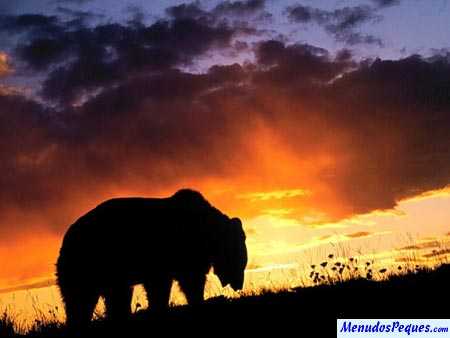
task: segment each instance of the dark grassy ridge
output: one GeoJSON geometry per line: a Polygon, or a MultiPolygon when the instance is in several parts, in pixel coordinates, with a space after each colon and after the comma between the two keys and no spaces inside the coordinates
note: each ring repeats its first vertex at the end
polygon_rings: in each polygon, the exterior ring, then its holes
{"type": "MultiPolygon", "coordinates": [[[[150,311],[139,311],[126,323],[109,323],[105,321],[95,321],[87,332],[75,336],[165,337],[169,336],[210,337],[218,335],[240,336],[244,334],[259,335],[294,336],[303,337],[334,337],[336,333],[336,318],[450,318],[450,299],[448,289],[450,282],[450,263],[433,270],[419,269],[404,275],[392,276],[384,281],[378,282],[362,278],[305,288],[298,288],[290,291],[268,292],[255,296],[247,296],[236,299],[215,298],[198,307],[180,306],[172,308],[166,312],[157,314],[150,311]]],[[[64,328],[57,324],[45,323],[34,327],[25,337],[59,337],[68,335],[64,328]]],[[[21,336],[5,328],[0,329],[0,337],[17,337],[21,336]]]]}

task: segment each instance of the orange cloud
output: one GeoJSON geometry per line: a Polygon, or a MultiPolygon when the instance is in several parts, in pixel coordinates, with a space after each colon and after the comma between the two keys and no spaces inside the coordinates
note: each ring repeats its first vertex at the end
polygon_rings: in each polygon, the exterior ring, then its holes
{"type": "Polygon", "coordinates": [[[344,236],[351,238],[358,238],[370,236],[372,234],[371,232],[363,231],[358,231],[360,232],[349,233],[351,234],[347,234],[344,236]]]}
{"type": "Polygon", "coordinates": [[[310,193],[310,191],[303,189],[290,189],[288,190],[280,190],[265,192],[259,192],[239,194],[237,198],[247,199],[253,202],[256,201],[265,201],[273,199],[282,199],[300,196],[308,196],[310,193]]]}
{"type": "Polygon", "coordinates": [[[10,62],[9,57],[5,52],[1,52],[0,50],[0,77],[3,77],[8,75],[12,73],[13,72],[10,62]]]}
{"type": "Polygon", "coordinates": [[[435,257],[444,256],[448,254],[450,254],[450,248],[445,248],[447,249],[435,250],[434,250],[430,253],[425,254],[422,256],[426,258],[435,257]]]}
{"type": "Polygon", "coordinates": [[[46,232],[39,232],[41,233],[25,234],[18,236],[15,240],[8,243],[3,243],[0,247],[0,256],[2,259],[2,269],[0,269],[0,292],[6,292],[5,290],[21,289],[25,285],[30,285],[34,287],[41,286],[46,283],[54,278],[54,266],[59,248],[60,244],[59,236],[46,232]]]}
{"type": "Polygon", "coordinates": [[[0,289],[0,294],[4,293],[8,293],[16,291],[42,288],[46,288],[48,287],[56,284],[56,280],[55,278],[51,278],[49,279],[45,279],[41,281],[31,283],[27,284],[23,284],[13,287],[0,289]]]}
{"type": "Polygon", "coordinates": [[[423,241],[416,244],[411,245],[400,248],[398,249],[401,250],[419,250],[433,248],[441,246],[442,244],[440,241],[436,240],[429,240],[427,241],[423,241]]]}

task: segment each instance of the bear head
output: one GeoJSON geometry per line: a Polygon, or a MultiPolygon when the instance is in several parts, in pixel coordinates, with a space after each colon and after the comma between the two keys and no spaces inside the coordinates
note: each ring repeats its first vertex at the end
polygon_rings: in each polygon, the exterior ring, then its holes
{"type": "Polygon", "coordinates": [[[217,251],[213,261],[214,273],[217,275],[223,286],[229,285],[235,290],[240,290],[243,288],[244,280],[244,273],[247,262],[247,250],[245,241],[246,239],[245,233],[243,229],[241,220],[238,218],[231,218],[223,228],[220,234],[220,237],[217,242],[217,251]]]}

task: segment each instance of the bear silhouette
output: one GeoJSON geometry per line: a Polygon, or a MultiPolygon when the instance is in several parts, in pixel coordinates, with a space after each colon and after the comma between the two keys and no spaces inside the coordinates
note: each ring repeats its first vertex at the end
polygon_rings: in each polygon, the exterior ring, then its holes
{"type": "Polygon", "coordinates": [[[211,205],[199,192],[183,188],[170,197],[164,198],[145,198],[137,197],[109,199],[82,216],[66,231],[56,266],[57,281],[65,307],[68,327],[82,327],[88,324],[100,296],[104,297],[107,317],[115,321],[125,319],[131,312],[132,285],[143,284],[149,299],[150,308],[157,310],[167,308],[173,280],[177,280],[189,304],[198,304],[202,302],[206,275],[212,267],[223,286],[230,284],[233,289],[237,290],[243,287],[245,269],[247,262],[247,252],[242,224],[238,218],[230,218],[211,205]]]}

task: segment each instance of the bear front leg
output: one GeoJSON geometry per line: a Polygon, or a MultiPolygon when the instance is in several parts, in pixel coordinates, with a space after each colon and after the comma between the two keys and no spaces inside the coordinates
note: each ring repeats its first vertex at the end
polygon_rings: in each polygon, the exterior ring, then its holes
{"type": "Polygon", "coordinates": [[[206,279],[206,275],[202,273],[200,274],[193,274],[188,276],[184,276],[179,280],[180,286],[186,297],[188,304],[193,305],[197,305],[203,303],[204,299],[204,290],[206,279]]]}
{"type": "Polygon", "coordinates": [[[144,286],[147,296],[148,301],[152,310],[159,311],[167,309],[169,304],[170,294],[172,283],[172,279],[165,277],[157,278],[150,281],[145,282],[144,286]]]}
{"type": "Polygon", "coordinates": [[[106,310],[106,315],[108,319],[114,322],[122,322],[130,316],[131,312],[131,304],[133,289],[128,285],[113,286],[105,292],[104,295],[106,310]]]}

